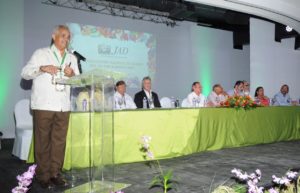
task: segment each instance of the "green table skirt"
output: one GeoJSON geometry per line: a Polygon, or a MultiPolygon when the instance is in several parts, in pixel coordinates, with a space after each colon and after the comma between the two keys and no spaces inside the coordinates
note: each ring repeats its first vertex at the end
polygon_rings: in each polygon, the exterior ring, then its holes
{"type": "MultiPolygon", "coordinates": [[[[119,111],[114,113],[114,149],[115,163],[127,163],[143,161],[143,158],[139,150],[140,146],[139,142],[142,135],[148,135],[152,137],[152,144],[156,159],[171,158],[190,154],[198,152],[217,150],[224,148],[228,148],[245,146],[300,139],[300,107],[263,107],[250,110],[240,110],[225,108],[176,109],[139,110],[129,111],[119,111]]],[[[89,152],[86,145],[89,138],[87,130],[89,123],[88,113],[72,113],[70,119],[64,164],[64,169],[69,169],[72,167],[87,167],[89,163],[89,152]],[[71,145],[78,147],[82,146],[70,156],[71,145]],[[73,129],[72,140],[70,140],[70,135],[73,129]]],[[[33,149],[31,148],[28,162],[34,162],[33,149]]],[[[102,116],[96,113],[91,116],[102,116]]]]}

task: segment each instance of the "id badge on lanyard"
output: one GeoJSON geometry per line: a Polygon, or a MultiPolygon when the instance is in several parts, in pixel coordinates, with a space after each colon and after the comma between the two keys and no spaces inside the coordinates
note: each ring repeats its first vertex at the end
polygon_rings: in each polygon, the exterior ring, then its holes
{"type": "Polygon", "coordinates": [[[52,75],[52,84],[56,85],[55,86],[56,91],[61,91],[59,92],[65,91],[65,85],[59,84],[56,83],[59,78],[59,80],[63,79],[63,73],[62,75],[63,71],[63,66],[66,56],[66,51],[64,54],[60,63],[58,57],[55,52],[53,52],[54,55],[57,61],[60,65],[59,67],[59,71],[58,74],[59,72],[58,79],[57,77],[56,79],[57,75],[52,75]]]}

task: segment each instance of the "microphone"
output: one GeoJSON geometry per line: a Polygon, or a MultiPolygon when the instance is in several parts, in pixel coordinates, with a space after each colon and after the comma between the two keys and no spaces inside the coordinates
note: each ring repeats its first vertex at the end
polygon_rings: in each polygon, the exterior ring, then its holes
{"type": "Polygon", "coordinates": [[[86,58],[76,51],[74,50],[70,50],[70,52],[76,56],[79,61],[81,60],[86,61],[86,58]]]}
{"type": "Polygon", "coordinates": [[[81,75],[82,73],[82,69],[80,61],[83,60],[81,61],[86,61],[86,58],[76,51],[74,50],[69,50],[69,52],[70,52],[77,58],[78,68],[81,75]]]}

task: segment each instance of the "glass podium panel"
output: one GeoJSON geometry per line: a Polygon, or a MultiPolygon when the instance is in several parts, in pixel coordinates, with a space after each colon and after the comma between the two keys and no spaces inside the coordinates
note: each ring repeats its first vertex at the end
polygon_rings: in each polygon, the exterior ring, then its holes
{"type": "Polygon", "coordinates": [[[94,72],[90,72],[64,80],[55,80],[59,84],[70,85],[71,101],[71,112],[69,129],[68,134],[69,153],[70,171],[67,172],[67,178],[69,179],[70,189],[66,190],[65,193],[82,193],[93,193],[91,192],[107,193],[114,192],[121,189],[120,184],[115,183],[114,164],[114,125],[113,107],[114,85],[114,78],[103,76],[94,72]]]}

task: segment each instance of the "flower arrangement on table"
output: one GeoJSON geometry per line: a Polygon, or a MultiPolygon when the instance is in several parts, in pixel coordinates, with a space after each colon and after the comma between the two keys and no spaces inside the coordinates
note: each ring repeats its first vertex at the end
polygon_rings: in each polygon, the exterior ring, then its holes
{"type": "Polygon", "coordinates": [[[296,181],[299,179],[298,172],[297,172],[293,170],[288,171],[282,178],[272,175],[272,181],[270,184],[264,185],[258,185],[261,180],[261,171],[258,169],[254,172],[250,174],[239,169],[234,169],[230,172],[235,175],[232,177],[236,180],[237,184],[233,185],[232,187],[226,186],[220,186],[213,191],[213,193],[220,193],[226,191],[226,192],[235,193],[294,193],[299,192],[299,183],[296,181]]]}
{"type": "Polygon", "coordinates": [[[149,188],[159,187],[162,188],[163,192],[164,193],[166,193],[172,189],[177,189],[173,186],[176,185],[178,182],[173,179],[173,171],[171,170],[163,171],[161,166],[158,160],[155,160],[154,151],[153,153],[153,148],[150,143],[152,138],[149,136],[142,136],[141,139],[141,145],[140,150],[144,159],[144,160],[149,161],[148,164],[150,167],[153,166],[158,170],[157,175],[153,177],[152,181],[149,188]]]}
{"type": "Polygon", "coordinates": [[[222,107],[226,107],[240,109],[242,108],[246,110],[252,109],[257,107],[258,106],[256,102],[252,100],[253,99],[249,96],[229,96],[226,100],[220,103],[221,108],[222,107]]]}

